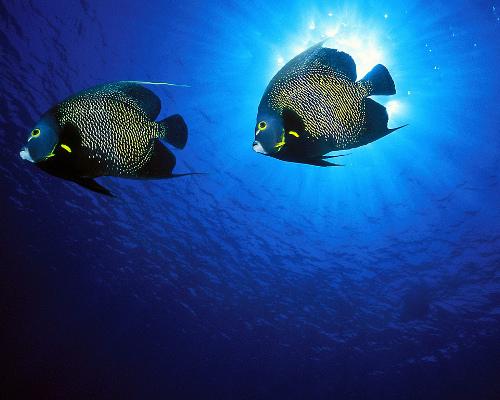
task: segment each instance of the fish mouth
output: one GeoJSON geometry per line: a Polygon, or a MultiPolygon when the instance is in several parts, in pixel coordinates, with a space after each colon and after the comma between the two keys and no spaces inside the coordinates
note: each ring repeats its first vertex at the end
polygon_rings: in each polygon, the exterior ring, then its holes
{"type": "Polygon", "coordinates": [[[259,141],[254,141],[253,146],[253,150],[258,153],[266,155],[268,154],[264,149],[259,141]]]}
{"type": "Polygon", "coordinates": [[[21,158],[22,159],[33,163],[34,161],[30,155],[29,150],[25,147],[23,147],[20,152],[19,154],[21,158]]]}

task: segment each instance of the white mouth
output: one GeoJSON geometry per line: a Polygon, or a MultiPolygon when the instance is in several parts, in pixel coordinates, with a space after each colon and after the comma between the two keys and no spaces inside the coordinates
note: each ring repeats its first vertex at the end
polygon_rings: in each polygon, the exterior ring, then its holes
{"type": "Polygon", "coordinates": [[[261,142],[256,142],[253,146],[253,150],[258,153],[260,153],[266,155],[267,155],[267,153],[264,149],[260,143],[261,142]]]}
{"type": "Polygon", "coordinates": [[[31,157],[27,148],[25,146],[20,152],[20,157],[24,160],[26,160],[30,162],[34,162],[34,161],[31,157]]]}

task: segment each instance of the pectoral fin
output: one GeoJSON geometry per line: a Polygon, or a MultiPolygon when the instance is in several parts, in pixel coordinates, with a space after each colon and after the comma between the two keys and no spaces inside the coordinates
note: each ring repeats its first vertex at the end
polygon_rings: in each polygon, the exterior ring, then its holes
{"type": "Polygon", "coordinates": [[[111,197],[115,197],[109,190],[98,183],[93,179],[92,178],[88,178],[80,177],[82,178],[78,178],[70,179],[81,186],[86,188],[97,193],[103,194],[111,197]]]}

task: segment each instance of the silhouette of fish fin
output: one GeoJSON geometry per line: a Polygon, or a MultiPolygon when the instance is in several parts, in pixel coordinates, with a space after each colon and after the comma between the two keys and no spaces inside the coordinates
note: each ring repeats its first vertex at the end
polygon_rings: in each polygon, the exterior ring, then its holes
{"type": "Polygon", "coordinates": [[[383,137],[392,132],[407,125],[405,125],[394,129],[390,129],[387,127],[388,121],[388,116],[386,108],[372,99],[366,98],[365,103],[366,120],[365,125],[365,132],[360,139],[360,145],[367,144],[383,137]]]}
{"type": "Polygon", "coordinates": [[[188,85],[163,82],[133,81],[121,81],[114,84],[109,84],[112,86],[119,87],[119,90],[126,94],[128,96],[132,98],[139,108],[143,110],[147,114],[151,120],[155,120],[159,115],[161,107],[161,102],[158,96],[149,89],[144,87],[143,85],[159,85],[179,87],[189,87],[188,85]]]}
{"type": "Polygon", "coordinates": [[[292,71],[301,68],[312,68],[318,65],[318,64],[330,67],[335,71],[343,75],[348,79],[354,82],[356,79],[356,66],[351,56],[346,53],[330,48],[322,47],[327,38],[305,50],[287,63],[283,69],[292,71]]]}
{"type": "Polygon", "coordinates": [[[401,126],[400,126],[396,128],[388,129],[388,133],[390,133],[405,127],[409,125],[410,124],[406,124],[401,126]]]}
{"type": "Polygon", "coordinates": [[[138,83],[125,81],[123,82],[119,82],[121,89],[127,96],[131,97],[138,107],[144,111],[148,116],[151,120],[155,120],[158,116],[160,112],[161,106],[161,102],[158,96],[148,89],[138,83]]]}
{"type": "Polygon", "coordinates": [[[394,82],[389,72],[385,66],[378,64],[359,81],[361,82],[365,82],[369,84],[370,90],[369,95],[394,95],[396,92],[394,82]]]}
{"type": "Polygon", "coordinates": [[[78,177],[80,178],[76,178],[70,179],[79,185],[97,193],[103,194],[111,197],[115,197],[108,189],[99,184],[93,179],[92,178],[78,177]]]}
{"type": "Polygon", "coordinates": [[[317,51],[316,56],[317,62],[330,67],[337,72],[345,76],[350,80],[354,82],[357,76],[356,69],[356,65],[354,61],[350,55],[341,51],[335,49],[323,47],[317,51]]]}
{"type": "Polygon", "coordinates": [[[197,175],[208,175],[208,173],[202,172],[191,172],[189,173],[184,173],[176,174],[172,174],[171,177],[174,178],[186,176],[197,175]]]}
{"type": "Polygon", "coordinates": [[[160,82],[142,81],[121,81],[123,82],[130,83],[134,83],[142,85],[157,85],[161,86],[161,85],[165,86],[182,87],[191,87],[190,85],[184,84],[178,84],[166,82],[160,82]]]}
{"type": "Polygon", "coordinates": [[[328,158],[332,158],[336,156],[319,156],[321,157],[307,158],[303,158],[301,157],[297,158],[285,159],[286,161],[298,163],[311,165],[323,167],[340,166],[345,166],[341,164],[332,163],[334,162],[327,161],[328,158]]]}
{"type": "Polygon", "coordinates": [[[142,86],[140,82],[130,81],[119,81],[100,85],[94,87],[81,92],[76,96],[81,96],[87,94],[96,94],[105,97],[109,97],[123,101],[125,97],[128,103],[132,106],[146,113],[151,120],[156,119],[160,112],[161,104],[159,97],[150,90],[142,86]]]}
{"type": "Polygon", "coordinates": [[[165,139],[169,143],[174,146],[180,149],[184,148],[187,142],[188,136],[188,131],[187,126],[183,118],[179,114],[175,114],[170,116],[163,120],[158,122],[160,129],[160,137],[165,139]]]}
{"type": "Polygon", "coordinates": [[[344,166],[344,165],[331,162],[327,161],[326,159],[331,157],[320,157],[318,158],[310,159],[303,162],[310,165],[313,165],[323,167],[340,166],[344,166]]]}
{"type": "Polygon", "coordinates": [[[323,156],[322,159],[336,158],[341,157],[347,156],[351,154],[349,153],[345,154],[340,154],[327,156],[323,156]]]}
{"type": "Polygon", "coordinates": [[[164,146],[159,140],[155,139],[153,142],[153,147],[151,159],[137,172],[137,178],[166,178],[172,176],[172,171],[176,163],[176,159],[173,153],[164,146]]]}

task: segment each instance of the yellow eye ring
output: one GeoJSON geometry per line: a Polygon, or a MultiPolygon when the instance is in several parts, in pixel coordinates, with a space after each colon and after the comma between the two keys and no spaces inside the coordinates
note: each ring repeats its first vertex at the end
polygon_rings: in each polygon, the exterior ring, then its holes
{"type": "Polygon", "coordinates": [[[36,137],[40,135],[41,131],[40,133],[40,129],[36,128],[31,132],[31,136],[34,137],[36,137]]]}
{"type": "Polygon", "coordinates": [[[267,127],[267,123],[265,121],[261,121],[260,123],[259,121],[258,127],[259,131],[262,131],[266,129],[267,127]]]}

